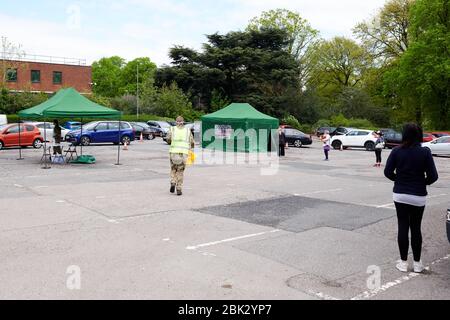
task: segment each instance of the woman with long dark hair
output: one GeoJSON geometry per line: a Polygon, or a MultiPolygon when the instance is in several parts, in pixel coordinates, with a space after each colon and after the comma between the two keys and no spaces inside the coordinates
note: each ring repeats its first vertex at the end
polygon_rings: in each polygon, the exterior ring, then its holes
{"type": "Polygon", "coordinates": [[[438,180],[438,175],[431,152],[427,148],[423,148],[421,144],[423,137],[422,129],[416,124],[409,123],[404,126],[401,146],[394,148],[388,158],[384,172],[385,176],[394,182],[393,197],[397,213],[398,223],[398,243],[401,260],[397,263],[396,268],[403,272],[408,272],[409,229],[411,232],[411,245],[414,259],[413,266],[414,272],[421,273],[424,269],[421,259],[422,241],[421,224],[426,202],[427,191],[426,186],[432,184],[438,180]]]}

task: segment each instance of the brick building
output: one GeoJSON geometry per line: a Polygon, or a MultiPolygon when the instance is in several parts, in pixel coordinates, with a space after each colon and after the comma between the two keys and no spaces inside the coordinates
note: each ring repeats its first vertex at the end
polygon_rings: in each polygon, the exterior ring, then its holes
{"type": "Polygon", "coordinates": [[[84,60],[38,56],[34,56],[29,59],[24,58],[20,61],[12,60],[0,60],[0,73],[5,72],[4,85],[12,92],[21,92],[25,91],[38,92],[53,93],[62,88],[73,87],[82,94],[88,94],[92,93],[92,71],[90,66],[86,66],[84,60]]]}

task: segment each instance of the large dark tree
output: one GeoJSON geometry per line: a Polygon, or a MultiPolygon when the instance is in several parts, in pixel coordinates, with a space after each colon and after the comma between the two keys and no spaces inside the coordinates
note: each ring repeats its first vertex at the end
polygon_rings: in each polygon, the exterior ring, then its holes
{"type": "Polygon", "coordinates": [[[213,91],[222,93],[223,98],[235,102],[249,102],[262,111],[279,117],[286,113],[281,101],[290,101],[281,98],[293,89],[297,89],[298,64],[295,60],[285,49],[288,44],[288,37],[285,31],[277,29],[263,29],[244,32],[231,32],[225,35],[215,34],[207,35],[208,42],[203,46],[203,51],[199,52],[186,48],[177,46],[170,50],[170,57],[172,61],[172,66],[166,66],[158,70],[156,76],[156,84],[160,86],[174,82],[192,97],[194,106],[205,111],[211,111],[211,100],[213,91]]]}

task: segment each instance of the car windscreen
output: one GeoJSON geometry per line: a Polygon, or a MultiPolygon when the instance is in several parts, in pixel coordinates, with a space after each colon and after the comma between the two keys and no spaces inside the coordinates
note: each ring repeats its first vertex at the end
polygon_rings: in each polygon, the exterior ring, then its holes
{"type": "Polygon", "coordinates": [[[148,123],[139,122],[134,124],[141,127],[143,128],[148,129],[151,127],[147,124],[148,123]]]}
{"type": "MultiPolygon", "coordinates": [[[[89,123],[83,126],[83,130],[93,130],[96,126],[99,123],[97,122],[92,122],[94,123],[89,123]]],[[[81,125],[80,128],[81,130],[81,125]]]]}
{"type": "Polygon", "coordinates": [[[165,122],[158,122],[158,124],[162,127],[166,128],[170,128],[171,126],[169,123],[165,122]]]}

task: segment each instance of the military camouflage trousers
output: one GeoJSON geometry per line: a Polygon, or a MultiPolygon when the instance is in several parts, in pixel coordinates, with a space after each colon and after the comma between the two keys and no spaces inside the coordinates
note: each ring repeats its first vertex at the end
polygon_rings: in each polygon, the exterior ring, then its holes
{"type": "Polygon", "coordinates": [[[171,185],[175,185],[177,190],[181,190],[182,188],[184,177],[184,171],[186,166],[187,156],[188,155],[177,153],[170,153],[171,174],[170,175],[171,181],[171,185]]]}

